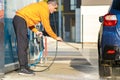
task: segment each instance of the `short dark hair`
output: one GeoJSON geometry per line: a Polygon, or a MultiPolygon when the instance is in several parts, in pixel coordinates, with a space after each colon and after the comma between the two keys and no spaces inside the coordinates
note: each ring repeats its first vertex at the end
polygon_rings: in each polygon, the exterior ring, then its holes
{"type": "Polygon", "coordinates": [[[47,3],[49,4],[58,5],[58,4],[57,0],[48,0],[47,3]]]}

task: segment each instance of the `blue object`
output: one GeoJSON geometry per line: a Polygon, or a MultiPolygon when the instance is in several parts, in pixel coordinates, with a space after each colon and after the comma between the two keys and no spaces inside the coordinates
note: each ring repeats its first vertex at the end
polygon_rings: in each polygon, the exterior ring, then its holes
{"type": "Polygon", "coordinates": [[[33,63],[32,64],[28,64],[28,66],[36,66],[40,61],[41,57],[43,53],[43,51],[40,51],[38,59],[33,63]]]}
{"type": "MultiPolygon", "coordinates": [[[[43,41],[43,37],[39,38],[39,37],[39,36],[34,37],[34,35],[28,35],[32,37],[32,40],[29,39],[31,43],[29,47],[30,55],[32,55],[32,56],[38,52],[36,51],[40,51],[39,52],[37,60],[33,61],[35,62],[31,64],[28,64],[28,66],[36,66],[40,61],[43,54],[44,46],[43,41]],[[38,50],[35,49],[36,45],[39,45],[39,50],[38,50]],[[33,41],[36,40],[36,43],[33,41]],[[38,38],[39,39],[39,43],[38,40],[38,38]]],[[[38,30],[42,31],[42,26],[40,25],[35,26],[39,29],[38,30]]]]}
{"type": "Polygon", "coordinates": [[[101,26],[98,37],[98,44],[99,46],[98,47],[102,49],[102,53],[100,54],[104,53],[104,47],[107,45],[120,47],[120,0],[113,0],[110,10],[109,9],[108,13],[105,14],[108,14],[115,15],[117,20],[117,24],[113,26],[106,26],[104,25],[105,19],[104,21],[105,16],[102,16],[103,20],[101,26]]]}
{"type": "Polygon", "coordinates": [[[98,36],[98,63],[99,73],[100,77],[112,76],[112,70],[110,69],[114,69],[111,67],[120,67],[120,0],[113,0],[113,1],[108,12],[109,13],[107,13],[103,16],[99,17],[100,22],[102,23],[100,29],[98,36]]]}

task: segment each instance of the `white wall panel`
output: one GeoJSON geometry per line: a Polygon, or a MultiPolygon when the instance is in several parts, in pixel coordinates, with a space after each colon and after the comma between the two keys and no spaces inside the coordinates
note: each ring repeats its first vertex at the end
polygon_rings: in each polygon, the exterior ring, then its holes
{"type": "Polygon", "coordinates": [[[82,38],[81,38],[83,42],[97,42],[98,34],[98,33],[100,26],[101,23],[99,21],[99,16],[101,16],[107,13],[109,9],[109,6],[82,6],[81,9],[81,17],[82,15],[81,20],[81,29],[82,27],[81,31],[82,29],[81,34],[82,38]]]}

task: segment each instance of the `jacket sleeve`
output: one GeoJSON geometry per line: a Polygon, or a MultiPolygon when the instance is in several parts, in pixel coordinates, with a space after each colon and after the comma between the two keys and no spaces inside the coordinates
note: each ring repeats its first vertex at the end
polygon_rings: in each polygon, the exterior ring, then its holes
{"type": "Polygon", "coordinates": [[[50,25],[49,15],[48,17],[48,15],[44,16],[44,14],[41,18],[42,20],[42,24],[45,29],[45,30],[48,34],[50,36],[55,39],[57,38],[57,36],[52,29],[50,25]]]}
{"type": "Polygon", "coordinates": [[[29,29],[33,31],[35,34],[38,30],[34,27],[36,26],[30,26],[29,29]]]}

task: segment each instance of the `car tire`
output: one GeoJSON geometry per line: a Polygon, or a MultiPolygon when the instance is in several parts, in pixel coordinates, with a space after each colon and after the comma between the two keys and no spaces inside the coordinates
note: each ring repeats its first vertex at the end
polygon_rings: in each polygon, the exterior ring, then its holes
{"type": "Polygon", "coordinates": [[[111,76],[111,67],[109,66],[105,66],[103,63],[102,65],[100,59],[99,62],[99,76],[102,77],[106,77],[111,76]]]}

